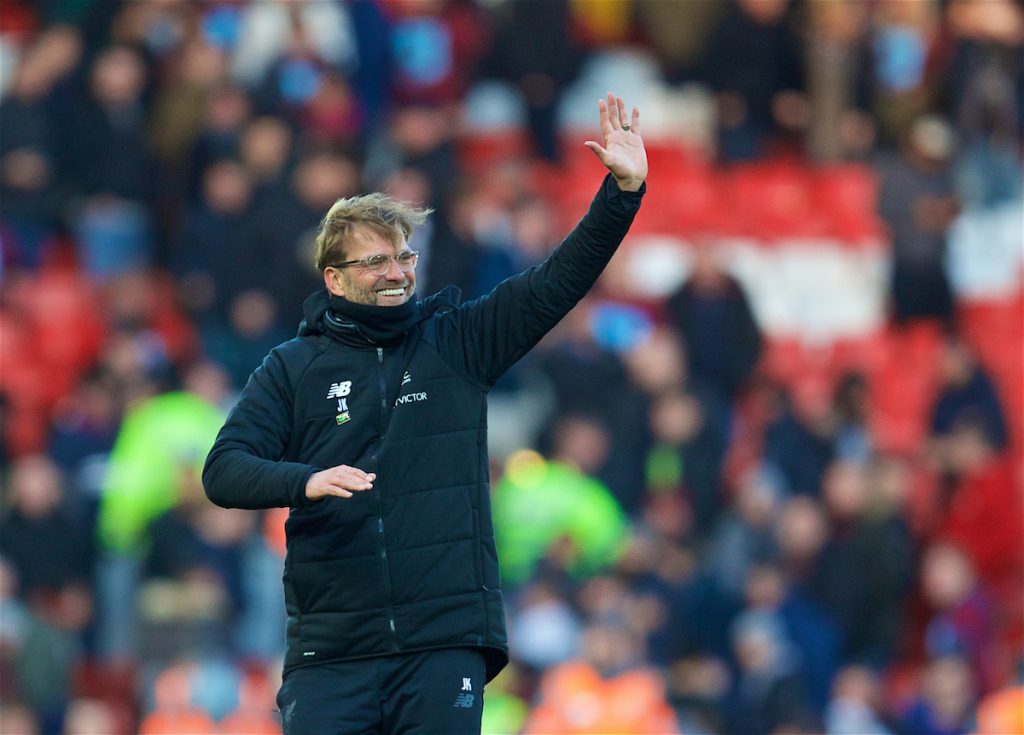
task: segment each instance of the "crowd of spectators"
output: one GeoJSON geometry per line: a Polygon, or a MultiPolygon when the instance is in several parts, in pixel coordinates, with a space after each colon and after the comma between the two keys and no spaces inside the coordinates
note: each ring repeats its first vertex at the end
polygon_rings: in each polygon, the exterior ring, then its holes
{"type": "Polygon", "coordinates": [[[1024,8],[1018,0],[737,0],[726,2],[631,0],[5,0],[0,6],[0,387],[2,498],[0,529],[0,733],[278,733],[274,704],[284,637],[282,510],[260,513],[213,508],[198,481],[202,461],[233,397],[269,349],[294,334],[303,298],[321,284],[312,262],[313,232],[335,198],[380,189],[436,210],[414,237],[422,293],[454,282],[471,299],[550,252],[600,183],[581,155],[579,125],[608,87],[641,105],[652,163],[649,187],[663,235],[686,223],[687,276],[667,292],[631,300],[609,279],[496,387],[491,400],[492,492],[509,609],[512,664],[486,691],[485,732],[954,735],[1020,732],[1024,676],[1020,211],[1024,117],[1024,8]],[[821,384],[780,368],[780,339],[717,247],[731,220],[761,202],[689,199],[689,164],[724,175],[740,166],[782,160],[802,171],[850,163],[877,185],[878,197],[851,207],[855,224],[881,222],[887,313],[851,361],[821,384]],[[959,271],[948,244],[964,221],[1011,212],[1009,288],[985,301],[961,282],[984,271],[988,251],[959,271]],[[895,440],[886,414],[916,396],[918,430],[895,440]]]}

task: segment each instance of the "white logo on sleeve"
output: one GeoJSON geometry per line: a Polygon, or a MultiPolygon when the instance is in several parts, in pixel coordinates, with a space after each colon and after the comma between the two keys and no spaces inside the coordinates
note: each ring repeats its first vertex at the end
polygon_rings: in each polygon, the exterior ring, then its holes
{"type": "Polygon", "coordinates": [[[411,382],[412,378],[410,373],[409,371],[405,371],[403,377],[401,385],[404,385],[410,382],[411,382]]]}
{"type": "Polygon", "coordinates": [[[472,691],[471,678],[464,677],[462,680],[462,691],[472,691]]]}

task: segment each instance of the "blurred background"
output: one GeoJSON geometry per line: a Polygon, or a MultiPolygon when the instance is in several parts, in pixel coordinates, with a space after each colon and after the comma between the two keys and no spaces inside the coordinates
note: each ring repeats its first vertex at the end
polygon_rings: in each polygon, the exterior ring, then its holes
{"type": "Polygon", "coordinates": [[[422,294],[455,282],[469,299],[544,257],[582,215],[604,172],[582,141],[596,136],[596,101],[610,89],[639,107],[651,164],[646,203],[597,289],[495,388],[490,407],[493,504],[509,612],[513,664],[486,690],[485,733],[673,733],[720,735],[1021,733],[1024,729],[1024,513],[1022,475],[1024,5],[1018,0],[287,0],[5,0],[0,6],[0,407],[2,411],[0,557],[0,733],[273,733],[285,626],[281,583],[284,513],[222,510],[205,501],[197,471],[234,397],[270,347],[295,335],[302,299],[321,283],[312,264],[313,232],[335,198],[379,189],[437,210],[414,236],[422,294]]]}

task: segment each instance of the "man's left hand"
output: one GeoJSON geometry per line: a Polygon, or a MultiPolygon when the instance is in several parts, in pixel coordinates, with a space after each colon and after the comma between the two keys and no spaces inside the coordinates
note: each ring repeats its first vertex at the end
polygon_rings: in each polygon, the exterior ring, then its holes
{"type": "Polygon", "coordinates": [[[627,117],[626,107],[622,98],[609,93],[606,100],[600,100],[598,104],[600,124],[604,140],[604,146],[594,141],[586,141],[585,145],[592,150],[611,173],[622,191],[638,191],[648,174],[648,163],[639,125],[639,112],[637,108],[633,108],[631,117],[627,117]]]}

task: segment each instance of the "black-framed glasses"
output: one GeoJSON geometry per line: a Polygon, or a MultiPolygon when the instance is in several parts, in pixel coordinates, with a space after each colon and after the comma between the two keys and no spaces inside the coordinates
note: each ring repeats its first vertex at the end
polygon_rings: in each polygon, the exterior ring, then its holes
{"type": "Polygon", "coordinates": [[[378,254],[361,259],[347,261],[331,265],[330,267],[339,268],[358,266],[376,275],[385,275],[390,269],[392,259],[397,263],[400,270],[404,272],[413,271],[418,261],[419,251],[413,250],[404,250],[396,254],[378,254]]]}

